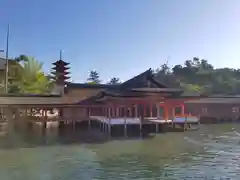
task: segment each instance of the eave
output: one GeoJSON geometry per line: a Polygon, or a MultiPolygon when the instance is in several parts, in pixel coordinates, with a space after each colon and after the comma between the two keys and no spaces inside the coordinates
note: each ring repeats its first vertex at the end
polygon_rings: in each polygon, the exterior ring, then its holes
{"type": "Polygon", "coordinates": [[[118,88],[119,85],[102,84],[98,84],[84,83],[68,83],[67,86],[67,88],[74,89],[82,88],[91,89],[113,89],[118,88]]]}

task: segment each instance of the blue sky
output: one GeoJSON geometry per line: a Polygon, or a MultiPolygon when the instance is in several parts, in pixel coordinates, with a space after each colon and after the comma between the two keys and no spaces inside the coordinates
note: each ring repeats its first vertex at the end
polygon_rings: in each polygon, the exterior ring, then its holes
{"type": "Polygon", "coordinates": [[[101,79],[105,82],[114,76],[119,78],[125,80],[149,68],[156,68],[168,60],[170,65],[180,63],[195,56],[206,59],[216,67],[229,67],[240,68],[240,0],[68,0],[0,0],[0,49],[5,48],[7,23],[10,23],[10,28],[9,55],[13,57],[21,54],[25,54],[36,57],[40,61],[44,62],[44,71],[49,71],[51,67],[51,63],[59,58],[59,51],[64,49],[63,58],[64,60],[71,63],[71,77],[74,82],[83,82],[87,80],[89,70],[97,70],[100,74],[101,79]]]}

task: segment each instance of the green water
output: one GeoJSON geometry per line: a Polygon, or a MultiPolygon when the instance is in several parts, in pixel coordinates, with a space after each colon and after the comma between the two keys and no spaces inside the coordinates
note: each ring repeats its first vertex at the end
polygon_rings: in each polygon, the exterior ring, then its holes
{"type": "Polygon", "coordinates": [[[48,145],[37,145],[28,147],[26,143],[14,148],[0,149],[0,180],[74,180],[79,179],[83,180],[98,179],[111,179],[115,180],[122,179],[142,179],[146,180],[153,179],[179,180],[190,179],[194,180],[203,179],[240,179],[240,147],[239,143],[240,139],[240,125],[216,125],[202,126],[200,130],[196,131],[181,133],[173,133],[159,134],[150,138],[142,140],[112,140],[99,143],[71,144],[61,143],[52,139],[48,145]]]}

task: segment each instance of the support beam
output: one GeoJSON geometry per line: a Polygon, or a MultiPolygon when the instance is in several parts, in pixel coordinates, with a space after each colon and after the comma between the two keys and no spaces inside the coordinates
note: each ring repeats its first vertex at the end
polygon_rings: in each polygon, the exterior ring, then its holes
{"type": "MultiPolygon", "coordinates": [[[[132,117],[132,108],[130,107],[128,108],[127,108],[129,112],[129,116],[132,117]]],[[[127,112],[127,114],[128,114],[128,113],[127,112]]]]}
{"type": "Polygon", "coordinates": [[[127,108],[124,108],[124,135],[126,138],[127,134],[127,123],[126,118],[127,108]]]}
{"type": "Polygon", "coordinates": [[[23,108],[22,111],[22,115],[21,119],[22,123],[23,127],[22,125],[23,129],[22,129],[24,133],[27,129],[28,118],[27,115],[27,108],[23,108]]]}
{"type": "Polygon", "coordinates": [[[105,132],[106,131],[105,126],[105,122],[107,122],[107,118],[104,118],[104,121],[101,121],[102,131],[105,132]]]}
{"type": "Polygon", "coordinates": [[[140,123],[139,127],[140,129],[140,137],[142,137],[142,123],[143,117],[141,116],[139,117],[140,123]]]}
{"type": "Polygon", "coordinates": [[[164,116],[166,122],[169,118],[169,108],[167,104],[164,106],[164,116]]]}
{"type": "MultiPolygon", "coordinates": [[[[157,108],[157,119],[160,120],[160,105],[158,104],[156,104],[157,108]]],[[[156,123],[156,133],[160,132],[159,131],[159,125],[160,124],[156,123]]]]}
{"type": "Polygon", "coordinates": [[[107,108],[108,110],[108,133],[110,137],[111,135],[111,120],[109,108],[107,108]]]}
{"type": "Polygon", "coordinates": [[[145,104],[143,105],[144,111],[144,116],[142,117],[146,117],[147,112],[146,111],[147,105],[145,104]]]}
{"type": "Polygon", "coordinates": [[[185,105],[183,104],[181,104],[181,114],[184,115],[185,113],[185,105]]]}
{"type": "Polygon", "coordinates": [[[6,117],[8,125],[7,126],[7,133],[8,135],[12,135],[14,131],[14,127],[13,116],[11,109],[12,108],[4,108],[4,114],[6,117]]]}
{"type": "Polygon", "coordinates": [[[21,130],[21,120],[19,112],[19,109],[17,108],[15,108],[15,115],[14,120],[16,123],[18,131],[19,130],[21,130]]]}
{"type": "Polygon", "coordinates": [[[115,117],[116,117],[116,109],[115,105],[112,109],[112,116],[115,117]]]}
{"type": "Polygon", "coordinates": [[[150,112],[150,117],[153,117],[153,106],[152,102],[149,106],[150,112]]]}
{"type": "Polygon", "coordinates": [[[72,110],[72,124],[73,132],[75,132],[76,118],[76,108],[73,107],[72,110]]]}
{"type": "Polygon", "coordinates": [[[187,116],[185,116],[184,131],[188,129],[187,118],[187,116]]]}
{"type": "Polygon", "coordinates": [[[172,128],[175,128],[176,117],[175,112],[175,107],[172,107],[172,128]]]}
{"type": "Polygon", "coordinates": [[[90,131],[91,127],[91,108],[88,108],[88,128],[90,131]]]}
{"type": "Polygon", "coordinates": [[[116,110],[116,116],[119,117],[120,116],[119,113],[119,107],[117,107],[116,110]]]}
{"type": "Polygon", "coordinates": [[[138,105],[135,105],[135,117],[138,118],[139,118],[139,131],[140,135],[139,133],[140,137],[142,137],[142,117],[139,113],[138,115],[138,105]]]}
{"type": "Polygon", "coordinates": [[[43,109],[43,120],[42,124],[43,122],[42,131],[42,135],[45,136],[46,135],[47,121],[47,114],[46,109],[43,109]]]}

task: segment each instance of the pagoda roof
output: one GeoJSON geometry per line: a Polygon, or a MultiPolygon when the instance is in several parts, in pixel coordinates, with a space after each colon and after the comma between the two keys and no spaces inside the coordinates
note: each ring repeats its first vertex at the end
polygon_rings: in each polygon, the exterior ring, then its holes
{"type": "Polygon", "coordinates": [[[61,67],[60,67],[55,66],[51,69],[56,70],[62,69],[67,70],[71,68],[65,66],[61,67]]]}
{"type": "Polygon", "coordinates": [[[59,64],[66,65],[64,66],[71,64],[69,63],[68,63],[62,60],[59,60],[51,64],[55,65],[59,64]]]}
{"type": "Polygon", "coordinates": [[[51,74],[59,76],[70,74],[69,72],[51,72],[51,74]]]}
{"type": "Polygon", "coordinates": [[[66,76],[57,76],[59,77],[53,76],[48,76],[52,79],[58,80],[57,79],[63,80],[70,79],[70,77],[66,76]]]}

